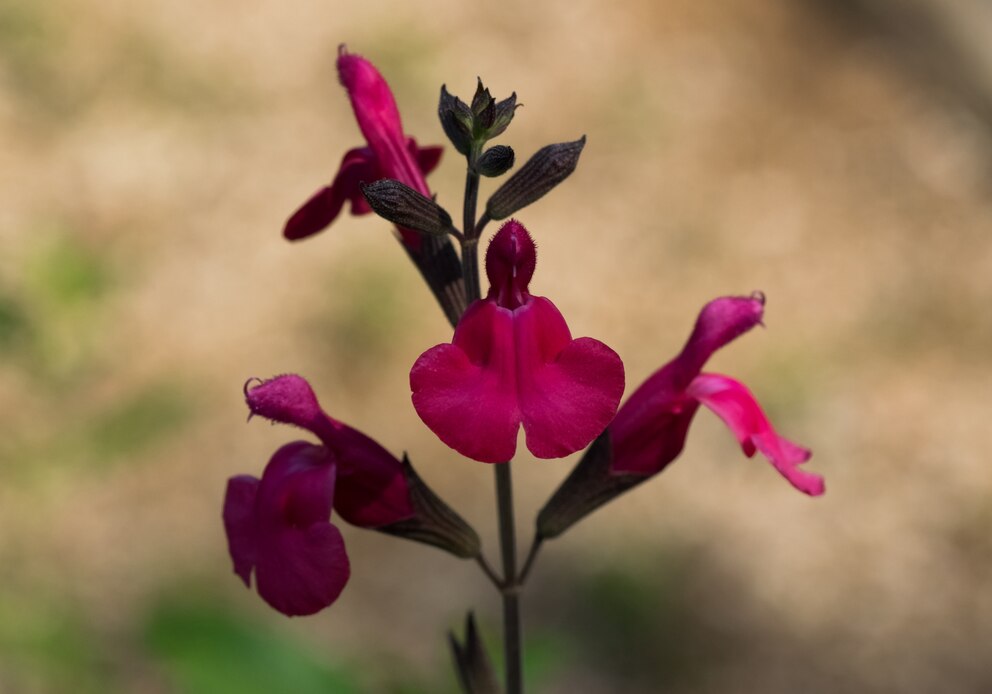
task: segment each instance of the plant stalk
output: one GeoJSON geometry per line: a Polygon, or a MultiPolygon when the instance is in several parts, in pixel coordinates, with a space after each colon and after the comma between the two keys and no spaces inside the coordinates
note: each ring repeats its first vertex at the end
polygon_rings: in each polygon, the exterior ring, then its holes
{"type": "MultiPolygon", "coordinates": [[[[522,672],[522,646],[519,598],[520,584],[517,580],[515,522],[512,489],[511,464],[507,462],[494,465],[500,542],[503,567],[503,581],[498,585],[503,600],[504,650],[507,694],[523,694],[522,672]]],[[[484,216],[477,230],[475,217],[479,185],[479,174],[474,171],[474,156],[469,156],[466,178],[463,217],[464,236],[461,240],[463,275],[469,305],[481,297],[478,263],[478,237],[488,217],[484,216]]]]}
{"type": "Polygon", "coordinates": [[[503,599],[504,635],[504,651],[506,671],[506,684],[507,694],[522,694],[522,662],[521,629],[519,602],[520,585],[517,580],[515,524],[512,489],[511,462],[495,464],[495,473],[500,542],[502,555],[504,580],[500,591],[503,599]]]}

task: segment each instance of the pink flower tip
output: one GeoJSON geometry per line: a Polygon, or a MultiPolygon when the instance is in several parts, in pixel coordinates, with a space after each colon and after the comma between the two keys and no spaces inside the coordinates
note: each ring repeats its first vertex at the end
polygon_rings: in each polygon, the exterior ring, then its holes
{"type": "Polygon", "coordinates": [[[495,298],[498,304],[507,308],[515,308],[523,302],[523,296],[528,290],[528,286],[536,268],[536,245],[525,227],[515,220],[511,219],[502,226],[490,243],[485,258],[486,273],[491,285],[490,297],[495,298]]]}
{"type": "Polygon", "coordinates": [[[252,414],[261,416],[272,421],[294,425],[306,429],[313,429],[323,414],[315,394],[307,381],[296,374],[287,374],[264,381],[256,378],[248,379],[244,388],[246,402],[252,414]]]}

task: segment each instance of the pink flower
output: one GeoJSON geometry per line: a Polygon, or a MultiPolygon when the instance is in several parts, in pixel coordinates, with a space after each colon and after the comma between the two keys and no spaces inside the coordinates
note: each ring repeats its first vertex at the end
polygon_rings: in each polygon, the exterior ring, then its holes
{"type": "MultiPolygon", "coordinates": [[[[374,66],[362,57],[341,51],[337,62],[339,76],[350,97],[357,121],[369,146],[349,150],[344,156],[339,170],[330,186],[322,187],[287,221],[284,231],[285,237],[292,240],[301,239],[323,230],[337,217],[346,201],[350,202],[352,214],[359,215],[372,212],[361,193],[359,185],[385,178],[396,179],[426,196],[431,196],[424,177],[436,167],[441,157],[442,148],[438,146],[422,148],[404,134],[398,109],[388,85],[374,66]]],[[[422,236],[413,230],[399,229],[402,242],[412,251],[420,251],[422,236]]]]}
{"type": "Polygon", "coordinates": [[[247,475],[230,478],[224,504],[223,518],[235,571],[248,586],[254,569],[259,594],[277,610],[289,616],[313,614],[336,600],[350,575],[348,560],[340,533],[329,521],[332,507],[349,523],[366,528],[378,528],[413,518],[414,512],[402,464],[372,439],[324,414],[309,384],[299,376],[286,375],[246,388],[246,399],[252,414],[307,429],[321,439],[322,446],[300,441],[285,445],[273,455],[260,480],[247,475]]]}
{"type": "Polygon", "coordinates": [[[259,594],[275,609],[290,617],[312,614],[335,602],[351,574],[341,533],[329,520],[335,489],[336,466],[325,448],[300,441],[282,446],[273,456],[260,479],[246,475],[232,477],[228,484],[223,516],[235,572],[248,586],[253,569],[259,594]]]}
{"type": "Polygon", "coordinates": [[[750,457],[759,450],[796,489],[813,496],[824,494],[823,478],[798,468],[812,456],[810,451],[778,435],[750,391],[738,381],[722,375],[701,373],[704,364],[715,351],[761,322],[765,297],[756,295],[751,297],[724,297],[712,301],[703,308],[691,336],[680,354],[645,381],[619,410],[609,429],[613,450],[611,472],[617,474],[652,475],[662,470],[681,453],[691,421],[701,403],[719,416],[736,436],[746,456],[750,457]]]}
{"type": "Polygon", "coordinates": [[[419,356],[410,373],[413,404],[423,421],[445,443],[465,456],[484,462],[502,462],[513,458],[520,424],[525,428],[527,448],[538,458],[563,457],[587,445],[603,431],[613,417],[625,386],[622,360],[605,344],[590,338],[573,339],[561,314],[548,299],[531,295],[527,289],[536,266],[536,247],[525,228],[512,219],[497,232],[486,253],[486,271],[491,284],[488,296],[470,306],[458,324],[451,343],[438,345],[419,356]]]}
{"type": "MultiPolygon", "coordinates": [[[[388,85],[373,65],[362,57],[345,52],[342,46],[337,63],[340,80],[348,92],[357,121],[368,145],[347,151],[331,185],[321,188],[290,217],[284,228],[284,236],[291,240],[301,239],[323,230],[337,217],[346,201],[350,202],[352,215],[365,214],[372,211],[360,190],[360,183],[371,183],[384,178],[394,179],[431,198],[424,176],[436,167],[441,157],[441,147],[418,147],[415,141],[404,134],[398,109],[388,85]]],[[[465,308],[466,301],[460,261],[449,239],[445,237],[426,237],[411,229],[396,227],[399,240],[435,295],[450,322],[454,325],[465,308]]]]}

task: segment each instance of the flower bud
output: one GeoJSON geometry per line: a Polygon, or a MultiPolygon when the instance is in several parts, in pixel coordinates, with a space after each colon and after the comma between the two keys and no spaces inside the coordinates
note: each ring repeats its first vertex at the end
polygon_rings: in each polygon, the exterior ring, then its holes
{"type": "Polygon", "coordinates": [[[400,226],[434,236],[444,236],[452,227],[452,220],[449,214],[433,200],[400,182],[392,179],[382,179],[361,187],[362,192],[373,211],[381,217],[400,226]]]}
{"type": "Polygon", "coordinates": [[[507,172],[514,164],[515,160],[515,156],[512,148],[502,145],[496,145],[483,153],[476,162],[475,170],[483,176],[492,177],[497,177],[507,172]]]}
{"type": "Polygon", "coordinates": [[[478,633],[473,613],[469,612],[466,617],[464,641],[460,643],[454,632],[449,632],[449,640],[463,692],[473,694],[499,694],[500,690],[491,662],[484,645],[478,633]]]}
{"type": "Polygon", "coordinates": [[[456,97],[447,92],[446,86],[442,84],[438,110],[439,117],[444,132],[458,152],[464,155],[468,155],[471,149],[474,117],[472,112],[466,104],[456,97]]]}
{"type": "Polygon", "coordinates": [[[497,220],[508,217],[520,209],[536,201],[568,177],[575,169],[585,143],[585,136],[576,141],[549,145],[539,150],[492,195],[487,202],[486,211],[490,218],[497,220]]]}
{"type": "Polygon", "coordinates": [[[477,155],[487,141],[497,137],[508,127],[518,106],[515,93],[502,101],[496,101],[484,86],[480,79],[470,105],[466,104],[456,97],[447,92],[446,87],[442,85],[438,110],[439,118],[445,133],[458,151],[471,159],[477,155]]]}

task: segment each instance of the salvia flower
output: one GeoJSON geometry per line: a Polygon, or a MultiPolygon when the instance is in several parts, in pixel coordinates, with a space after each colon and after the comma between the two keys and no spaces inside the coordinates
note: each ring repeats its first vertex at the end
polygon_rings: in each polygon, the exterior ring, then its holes
{"type": "Polygon", "coordinates": [[[761,323],[765,298],[758,293],[749,297],[722,297],[708,303],[701,311],[693,331],[680,354],[649,377],[626,401],[602,437],[586,453],[575,469],[541,511],[538,520],[538,534],[545,538],[556,536],[596,508],[665,469],[683,450],[689,427],[700,405],[710,408],[726,423],[749,458],[759,451],[793,487],[811,496],[821,496],[825,490],[823,478],[800,468],[811,456],[811,452],[778,434],[752,394],[743,384],[727,376],[701,372],[714,351],[761,323]]]}
{"type": "Polygon", "coordinates": [[[678,356],[652,375],[630,397],[618,413],[609,429],[613,444],[612,470],[617,473],[652,474],[659,472],[681,452],[690,423],[701,403],[720,417],[736,436],[746,456],[751,457],[758,450],[769,460],[775,469],[797,489],[814,497],[824,493],[823,478],[798,467],[812,456],[810,451],[777,434],[751,392],[741,383],[727,376],[700,373],[705,363],[715,351],[761,322],[764,303],[764,295],[756,294],[749,297],[723,297],[710,302],[702,310],[690,338],[678,356]]]}
{"type": "MultiPolygon", "coordinates": [[[[291,240],[302,239],[323,230],[340,214],[345,202],[349,202],[351,214],[360,215],[373,211],[361,193],[361,184],[387,178],[396,180],[427,197],[432,197],[424,177],[440,162],[442,150],[440,146],[422,147],[404,134],[398,108],[388,84],[372,63],[360,56],[347,53],[342,47],[337,62],[339,77],[349,96],[359,127],[368,145],[350,150],[345,154],[338,172],[329,186],[322,187],[291,216],[284,227],[284,236],[291,240]]],[[[412,228],[396,227],[399,240],[426,280],[452,322],[456,321],[465,305],[459,262],[449,239],[424,237],[412,228]]]]}
{"type": "Polygon", "coordinates": [[[539,458],[563,457],[589,444],[612,420],[624,388],[623,363],[613,350],[591,337],[573,339],[563,317],[550,300],[529,293],[529,284],[536,266],[536,246],[525,228],[512,219],[495,234],[486,254],[486,272],[491,285],[488,295],[470,306],[456,328],[451,344],[437,345],[420,356],[410,373],[413,404],[420,417],[443,442],[467,457],[490,463],[507,461],[514,455],[519,427],[523,424],[528,449],[539,458]]]}
{"type": "MultiPolygon", "coordinates": [[[[342,50],[337,61],[339,77],[350,98],[359,127],[368,145],[347,151],[331,185],[321,188],[287,221],[283,234],[290,239],[300,239],[323,230],[338,216],[345,202],[350,202],[352,214],[361,215],[372,211],[361,194],[360,183],[369,183],[384,178],[396,179],[430,198],[430,192],[424,177],[439,164],[442,152],[441,146],[419,147],[414,139],[404,134],[398,108],[388,85],[376,68],[366,59],[342,50]]],[[[415,232],[400,230],[404,244],[418,248],[421,238],[415,232]]]]}
{"type": "Polygon", "coordinates": [[[284,445],[273,455],[260,480],[248,475],[232,477],[228,483],[223,516],[235,572],[249,586],[253,569],[259,594],[275,609],[288,616],[311,615],[334,602],[342,591],[350,575],[349,563],[341,533],[329,520],[335,489],[336,466],[325,448],[301,441],[284,445]]]}
{"type": "Polygon", "coordinates": [[[253,569],[260,595],[277,610],[291,616],[311,614],[334,602],[349,577],[349,565],[340,533],[329,521],[332,508],[351,524],[368,528],[381,528],[412,519],[415,514],[402,464],[374,440],[324,414],[309,384],[299,376],[287,375],[264,382],[246,384],[246,400],[252,414],[307,429],[320,439],[322,446],[299,441],[282,447],[273,455],[260,480],[246,475],[230,478],[222,514],[235,571],[248,586],[253,569]]]}

